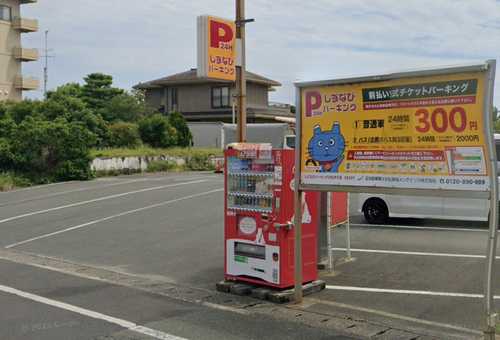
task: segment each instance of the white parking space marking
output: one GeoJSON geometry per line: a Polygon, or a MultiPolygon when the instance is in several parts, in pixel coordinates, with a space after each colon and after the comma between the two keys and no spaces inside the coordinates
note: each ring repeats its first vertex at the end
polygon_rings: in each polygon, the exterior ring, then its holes
{"type": "Polygon", "coordinates": [[[76,181],[68,181],[66,182],[60,182],[47,184],[32,186],[24,188],[14,190],[4,191],[0,192],[0,195],[5,195],[7,194],[20,192],[38,189],[42,189],[48,187],[56,186],[73,183],[78,182],[76,181]]]}
{"type": "MultiPolygon", "coordinates": [[[[422,295],[433,296],[452,297],[475,298],[484,298],[484,294],[472,294],[462,293],[442,292],[428,291],[412,290],[405,290],[389,289],[373,288],[365,287],[345,286],[331,285],[327,285],[326,289],[334,290],[353,291],[363,292],[378,293],[402,294],[413,295],[422,295]]],[[[500,296],[495,295],[493,299],[500,299],[500,296]]]]}
{"type": "MultiPolygon", "coordinates": [[[[475,258],[484,259],[485,255],[460,254],[452,253],[445,253],[423,252],[399,251],[390,250],[368,249],[356,249],[354,248],[350,250],[353,252],[363,253],[386,254],[403,255],[426,256],[448,257],[467,258],[475,258]]],[[[347,248],[332,248],[333,251],[347,251],[347,248]]],[[[500,256],[497,256],[496,259],[500,259],[500,256]]]]}
{"type": "Polygon", "coordinates": [[[75,230],[79,229],[93,225],[106,221],[120,217],[155,208],[186,200],[198,197],[209,195],[214,193],[223,191],[225,189],[216,189],[205,192],[182,197],[159,203],[136,209],[131,210],[110,216],[103,218],[95,220],[82,224],[39,236],[22,241],[9,245],[4,248],[8,249],[11,248],[28,243],[38,240],[48,238],[56,235],[75,230]]]}
{"type": "Polygon", "coordinates": [[[50,299],[13,288],[6,286],[0,285],[0,291],[9,294],[19,296],[19,297],[64,310],[102,321],[117,325],[131,331],[158,339],[167,340],[187,340],[187,339],[170,334],[157,330],[141,326],[129,321],[117,318],[97,312],[76,306],[50,299]]]}
{"type": "Polygon", "coordinates": [[[392,313],[387,312],[364,307],[361,307],[343,303],[330,301],[322,299],[308,298],[304,298],[313,302],[347,309],[354,310],[390,318],[408,321],[425,325],[436,326],[438,327],[451,329],[456,331],[472,333],[473,334],[481,335],[484,333],[473,329],[462,327],[457,326],[444,323],[430,321],[416,318],[410,317],[404,315],[392,313]]]}
{"type": "Polygon", "coordinates": [[[212,179],[212,177],[206,176],[199,176],[195,177],[182,177],[178,178],[174,177],[162,177],[142,178],[133,180],[123,181],[112,181],[115,183],[108,184],[96,183],[100,185],[93,186],[70,190],[53,193],[44,195],[36,196],[21,200],[15,201],[10,201],[6,203],[0,204],[0,207],[9,205],[13,205],[37,200],[41,199],[50,198],[72,193],[103,189],[116,186],[131,184],[141,182],[171,180],[174,182],[181,180],[188,181],[206,179],[212,179]]]}
{"type": "Polygon", "coordinates": [[[118,198],[135,194],[140,193],[163,189],[167,188],[200,183],[206,182],[209,180],[196,180],[198,181],[180,182],[182,183],[171,184],[159,186],[143,189],[102,197],[90,200],[82,201],[71,204],[65,205],[43,210],[35,211],[15,216],[0,220],[0,224],[32,216],[60,210],[89,204],[102,201],[107,200],[118,198]]]}
{"type": "Polygon", "coordinates": [[[407,229],[422,230],[445,231],[455,231],[478,232],[488,232],[488,229],[479,229],[452,227],[428,227],[414,226],[392,225],[387,225],[365,224],[355,224],[351,223],[350,226],[359,227],[383,228],[396,229],[407,229]]]}
{"type": "Polygon", "coordinates": [[[184,176],[172,177],[154,177],[148,178],[148,180],[157,181],[159,181],[167,179],[172,179],[172,178],[176,180],[192,180],[207,179],[216,180],[223,179],[222,177],[220,178],[216,176],[212,175],[205,175],[203,176],[183,177],[184,176]]]}
{"type": "Polygon", "coordinates": [[[0,206],[13,205],[26,202],[42,199],[54,197],[67,194],[79,192],[89,191],[98,189],[102,189],[116,186],[130,184],[140,182],[144,182],[148,179],[138,179],[136,180],[132,180],[119,182],[115,182],[110,184],[104,184],[104,185],[97,183],[100,185],[76,189],[58,192],[53,193],[44,195],[29,197],[31,198],[15,201],[10,201],[6,203],[0,205],[0,206]]]}

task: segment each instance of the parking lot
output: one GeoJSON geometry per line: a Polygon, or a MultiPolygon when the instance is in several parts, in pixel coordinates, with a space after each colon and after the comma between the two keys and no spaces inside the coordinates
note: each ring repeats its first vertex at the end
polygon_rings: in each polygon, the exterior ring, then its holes
{"type": "MultiPolygon", "coordinates": [[[[484,287],[485,255],[487,235],[486,223],[458,222],[446,221],[392,220],[390,226],[364,226],[360,218],[353,218],[355,223],[352,229],[351,241],[353,261],[340,264],[333,275],[325,276],[329,287],[322,298],[394,314],[395,317],[419,319],[424,325],[427,321],[450,325],[450,327],[480,330],[483,316],[483,304],[482,295],[484,287]]],[[[340,229],[335,232],[336,238],[335,253],[337,258],[345,258],[345,229],[340,229]]],[[[500,294],[500,283],[495,279],[495,294],[500,294]]]]}
{"type": "MultiPolygon", "coordinates": [[[[0,194],[0,301],[10,312],[1,315],[0,338],[52,339],[79,338],[123,339],[164,338],[242,339],[263,337],[286,338],[343,339],[373,336],[377,338],[406,338],[411,339],[444,338],[435,334],[447,334],[452,338],[469,338],[480,335],[486,234],[485,224],[444,221],[392,220],[392,226],[366,226],[359,217],[353,217],[352,234],[353,261],[344,262],[345,232],[342,228],[335,231],[335,253],[338,260],[334,273],[321,273],[327,284],[327,290],[306,298],[303,305],[290,307],[293,313],[278,322],[259,314],[248,316],[253,308],[267,309],[248,298],[220,297],[214,293],[214,284],[223,278],[223,176],[207,173],[190,173],[109,178],[86,182],[73,182],[32,188],[0,194]],[[338,333],[309,325],[307,320],[297,324],[297,310],[323,317],[338,333]],[[359,320],[369,321],[361,326],[359,320]]],[[[495,293],[500,296],[500,281],[495,279],[495,293]]]]}

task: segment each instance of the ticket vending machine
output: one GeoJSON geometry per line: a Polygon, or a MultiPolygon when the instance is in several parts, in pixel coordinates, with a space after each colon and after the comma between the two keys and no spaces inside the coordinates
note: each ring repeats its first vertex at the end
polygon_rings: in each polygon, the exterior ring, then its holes
{"type": "MultiPolygon", "coordinates": [[[[288,288],[294,285],[294,186],[294,150],[277,150],[266,144],[257,144],[237,143],[229,146],[225,154],[225,280],[241,281],[278,288],[288,288]]],[[[319,221],[319,193],[307,192],[303,201],[302,232],[303,284],[317,279],[317,228],[319,221]]]]}

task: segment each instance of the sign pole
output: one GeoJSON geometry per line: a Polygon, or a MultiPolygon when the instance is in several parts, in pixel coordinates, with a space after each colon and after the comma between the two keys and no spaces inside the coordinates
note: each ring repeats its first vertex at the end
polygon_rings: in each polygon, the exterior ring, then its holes
{"type": "Polygon", "coordinates": [[[295,152],[295,166],[294,189],[294,283],[295,281],[294,290],[294,302],[298,304],[302,303],[303,298],[302,281],[303,276],[302,269],[302,205],[303,193],[300,189],[301,171],[301,112],[302,106],[301,91],[298,87],[296,90],[296,129],[295,152]]]}
{"type": "Polygon", "coordinates": [[[351,244],[350,225],[350,193],[347,193],[347,214],[346,233],[346,241],[347,255],[347,259],[350,260],[351,260],[351,244]]]}
{"type": "Polygon", "coordinates": [[[490,204],[489,227],[487,251],[486,257],[485,288],[484,300],[485,304],[486,324],[484,332],[484,339],[489,340],[494,340],[495,336],[497,316],[494,305],[493,288],[494,265],[497,245],[498,225],[498,191],[497,168],[497,161],[496,150],[494,142],[492,121],[493,93],[496,63],[494,59],[487,62],[488,67],[487,90],[488,91],[485,97],[485,110],[486,114],[485,121],[485,127],[489,150],[490,168],[490,204]]]}
{"type": "Polygon", "coordinates": [[[333,249],[333,239],[332,235],[333,231],[331,220],[332,222],[332,204],[333,196],[332,198],[333,193],[329,192],[326,193],[327,199],[327,221],[326,225],[327,235],[327,240],[328,262],[328,267],[330,272],[334,272],[333,252],[332,247],[333,249]]]}
{"type": "Polygon", "coordinates": [[[239,47],[238,53],[240,53],[239,59],[241,64],[236,66],[237,72],[238,104],[238,115],[237,124],[238,142],[246,142],[246,125],[247,121],[246,98],[246,56],[245,33],[245,0],[236,0],[236,37],[239,42],[239,47]]]}

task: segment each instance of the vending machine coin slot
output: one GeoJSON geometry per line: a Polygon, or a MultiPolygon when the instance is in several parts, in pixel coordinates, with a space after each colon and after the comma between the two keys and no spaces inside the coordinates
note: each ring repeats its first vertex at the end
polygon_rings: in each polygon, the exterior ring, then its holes
{"type": "Polygon", "coordinates": [[[234,252],[236,256],[241,256],[255,258],[265,260],[266,258],[266,251],[265,246],[254,245],[252,244],[248,244],[240,242],[236,242],[234,246],[235,247],[235,251],[234,252]]]}

